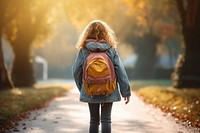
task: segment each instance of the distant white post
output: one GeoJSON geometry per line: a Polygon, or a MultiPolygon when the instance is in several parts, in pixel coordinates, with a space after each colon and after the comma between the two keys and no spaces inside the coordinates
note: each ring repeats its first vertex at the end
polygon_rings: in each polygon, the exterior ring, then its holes
{"type": "Polygon", "coordinates": [[[36,56],[35,59],[36,62],[39,63],[43,64],[43,80],[47,80],[48,78],[48,63],[47,62],[44,58],[40,56],[36,56]]]}

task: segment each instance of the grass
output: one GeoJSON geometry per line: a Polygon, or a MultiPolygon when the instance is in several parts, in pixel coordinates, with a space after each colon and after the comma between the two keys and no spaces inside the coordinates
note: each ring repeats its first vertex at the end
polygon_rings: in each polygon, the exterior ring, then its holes
{"type": "Polygon", "coordinates": [[[181,121],[189,125],[196,127],[200,127],[200,89],[177,89],[170,87],[169,81],[165,82],[166,81],[156,81],[158,82],[151,81],[145,82],[147,81],[139,81],[137,82],[132,82],[132,85],[137,86],[141,86],[141,88],[139,87],[133,90],[138,94],[138,95],[142,97],[142,99],[148,103],[152,104],[166,112],[170,115],[175,116],[176,120],[181,121]],[[151,84],[150,86],[146,86],[147,84],[151,84]],[[159,83],[158,85],[156,84],[159,83]]]}
{"type": "Polygon", "coordinates": [[[172,83],[171,80],[133,80],[135,81],[131,81],[131,84],[134,90],[136,90],[149,86],[171,86],[172,83]]]}
{"type": "Polygon", "coordinates": [[[45,103],[58,96],[60,96],[62,95],[71,88],[73,87],[69,86],[64,86],[66,87],[60,86],[54,86],[50,85],[52,86],[38,86],[35,88],[22,88],[18,89],[18,88],[2,91],[0,91],[0,132],[8,128],[12,127],[14,123],[20,119],[24,118],[28,112],[34,109],[40,108],[45,105],[45,103]]]}

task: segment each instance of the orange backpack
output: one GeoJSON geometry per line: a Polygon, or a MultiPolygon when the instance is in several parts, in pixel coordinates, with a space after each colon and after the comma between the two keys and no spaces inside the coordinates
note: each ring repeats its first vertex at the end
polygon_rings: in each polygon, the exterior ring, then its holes
{"type": "Polygon", "coordinates": [[[84,64],[83,71],[83,80],[84,88],[86,93],[91,96],[98,95],[108,95],[114,92],[114,91],[116,87],[116,77],[113,64],[111,60],[106,54],[107,51],[93,52],[89,51],[90,53],[86,60],[84,64]]]}

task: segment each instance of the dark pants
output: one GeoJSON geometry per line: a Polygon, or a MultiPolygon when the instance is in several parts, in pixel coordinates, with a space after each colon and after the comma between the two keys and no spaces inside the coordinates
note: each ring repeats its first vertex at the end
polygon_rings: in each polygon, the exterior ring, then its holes
{"type": "Polygon", "coordinates": [[[90,116],[90,124],[89,133],[99,133],[99,129],[100,119],[99,119],[101,116],[101,121],[102,133],[111,133],[111,117],[112,103],[89,103],[88,106],[89,104],[90,116]],[[100,105],[101,107],[101,115],[100,115],[99,111],[100,113],[100,105]]]}

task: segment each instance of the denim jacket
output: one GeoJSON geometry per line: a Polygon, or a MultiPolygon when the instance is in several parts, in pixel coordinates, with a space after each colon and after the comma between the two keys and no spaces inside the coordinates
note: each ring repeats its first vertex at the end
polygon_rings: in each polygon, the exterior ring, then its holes
{"type": "Polygon", "coordinates": [[[115,48],[110,48],[110,45],[100,42],[87,42],[86,44],[86,48],[81,48],[76,58],[72,68],[73,74],[75,81],[76,85],[80,92],[80,101],[84,102],[93,103],[113,102],[120,101],[121,99],[120,93],[121,94],[123,98],[124,97],[130,96],[131,94],[129,81],[125,70],[120,58],[115,48]],[[103,51],[108,50],[106,54],[109,56],[113,63],[116,75],[117,81],[116,89],[115,90],[112,94],[105,96],[91,96],[87,95],[84,89],[83,82],[82,83],[83,68],[84,62],[89,54],[89,51],[87,50],[94,51],[97,49],[103,51]]]}

